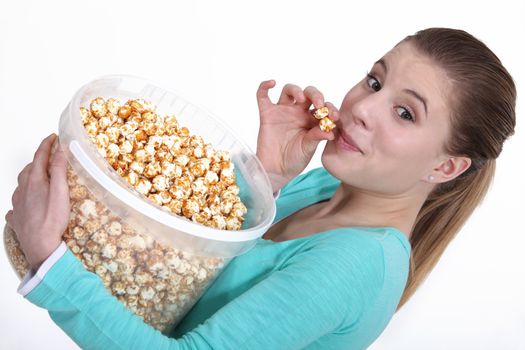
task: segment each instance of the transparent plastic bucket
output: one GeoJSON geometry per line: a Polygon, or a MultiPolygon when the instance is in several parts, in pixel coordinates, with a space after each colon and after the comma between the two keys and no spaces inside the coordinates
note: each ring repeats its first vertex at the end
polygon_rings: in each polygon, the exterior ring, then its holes
{"type": "MultiPolygon", "coordinates": [[[[79,191],[87,194],[77,202],[73,201],[68,230],[63,235],[68,246],[89,270],[99,275],[108,289],[129,308],[159,330],[166,331],[177,324],[231,259],[248,251],[267,230],[274,220],[276,209],[270,182],[260,162],[248,146],[241,141],[228,126],[206,110],[187,101],[178,94],[160,87],[144,79],[128,76],[114,75],[96,79],[79,89],[61,115],[59,126],[59,145],[65,153],[69,163],[68,176],[71,197],[76,197],[79,191]],[[205,226],[169,212],[156,205],[134,190],[111,166],[97,150],[85,130],[81,120],[80,107],[89,107],[89,102],[96,97],[116,98],[123,103],[130,99],[143,99],[156,105],[158,114],[175,115],[181,126],[187,127],[192,135],[199,135],[216,149],[228,151],[235,166],[235,175],[240,197],[247,210],[241,229],[236,231],[221,230],[205,226]],[[76,244],[80,241],[94,241],[92,250],[76,244]],[[81,218],[79,213],[84,212],[92,207],[93,213],[81,218]],[[114,251],[107,252],[111,245],[115,246],[114,251]],[[97,258],[98,254],[109,258],[97,258]]],[[[12,264],[20,278],[26,272],[14,232],[7,227],[4,231],[4,241],[12,264]]]]}

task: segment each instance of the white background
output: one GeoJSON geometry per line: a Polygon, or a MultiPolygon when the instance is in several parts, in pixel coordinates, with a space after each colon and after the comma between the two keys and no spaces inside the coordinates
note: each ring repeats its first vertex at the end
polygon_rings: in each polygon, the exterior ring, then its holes
{"type": "MultiPolygon", "coordinates": [[[[523,41],[525,10],[522,1],[473,2],[445,1],[336,2],[284,1],[239,2],[223,1],[168,2],[50,1],[2,1],[0,7],[0,107],[1,133],[0,212],[5,213],[11,206],[10,200],[18,172],[29,162],[42,138],[57,130],[58,118],[75,91],[83,84],[101,75],[121,73],[143,76],[182,93],[188,99],[206,107],[229,124],[255,150],[258,127],[258,118],[255,92],[261,80],[276,78],[279,90],[287,81],[303,86],[314,85],[323,91],[328,100],[339,106],[343,96],[385,52],[407,35],[425,27],[444,26],[465,29],[484,41],[500,58],[513,76],[521,93],[525,87],[525,60],[523,41]]],[[[496,178],[488,197],[450,246],[426,282],[404,308],[397,314],[371,349],[525,349],[525,281],[525,266],[523,217],[524,179],[523,155],[524,143],[523,98],[517,106],[518,122],[515,136],[506,144],[499,160],[496,178]]],[[[75,349],[76,345],[53,323],[45,311],[34,306],[16,293],[18,281],[0,250],[0,349],[75,349]]],[[[322,143],[307,170],[320,166],[322,143]]]]}

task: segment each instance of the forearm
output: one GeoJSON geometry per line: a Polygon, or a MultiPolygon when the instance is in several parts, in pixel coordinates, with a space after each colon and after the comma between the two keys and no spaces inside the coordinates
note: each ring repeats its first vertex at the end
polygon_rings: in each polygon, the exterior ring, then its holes
{"type": "Polygon", "coordinates": [[[196,349],[190,345],[191,341],[179,341],[167,337],[152,327],[144,323],[142,319],[130,311],[105,289],[98,276],[87,271],[68,249],[47,272],[40,282],[25,296],[28,300],[40,307],[47,309],[54,322],[58,325],[83,349],[144,349],[148,348],[163,349],[196,349]]]}

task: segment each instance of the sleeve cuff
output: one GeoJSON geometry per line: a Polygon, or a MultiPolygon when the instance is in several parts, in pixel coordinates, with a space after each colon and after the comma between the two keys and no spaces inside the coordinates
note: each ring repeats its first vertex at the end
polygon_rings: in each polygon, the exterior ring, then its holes
{"type": "Polygon", "coordinates": [[[281,190],[280,188],[277,192],[273,193],[274,200],[277,200],[280,196],[281,190]]]}
{"type": "Polygon", "coordinates": [[[32,269],[25,275],[20,284],[17,290],[18,293],[25,297],[30,292],[42,281],[47,273],[59,259],[63,256],[67,249],[65,242],[62,242],[52,254],[46,259],[35,273],[32,269]]]}

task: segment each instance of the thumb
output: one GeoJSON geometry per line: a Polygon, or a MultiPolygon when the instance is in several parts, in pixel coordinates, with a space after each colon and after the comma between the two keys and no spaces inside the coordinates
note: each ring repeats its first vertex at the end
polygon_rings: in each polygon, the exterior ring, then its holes
{"type": "Polygon", "coordinates": [[[322,131],[318,125],[316,125],[309,130],[304,137],[303,142],[303,149],[306,154],[313,154],[315,151],[319,143],[324,140],[333,140],[335,137],[333,131],[327,132],[322,131]]]}
{"type": "Polygon", "coordinates": [[[303,152],[310,157],[314,154],[317,147],[323,138],[319,134],[319,132],[323,132],[319,128],[318,126],[315,126],[309,130],[308,131],[304,136],[303,141],[303,152]]]}

